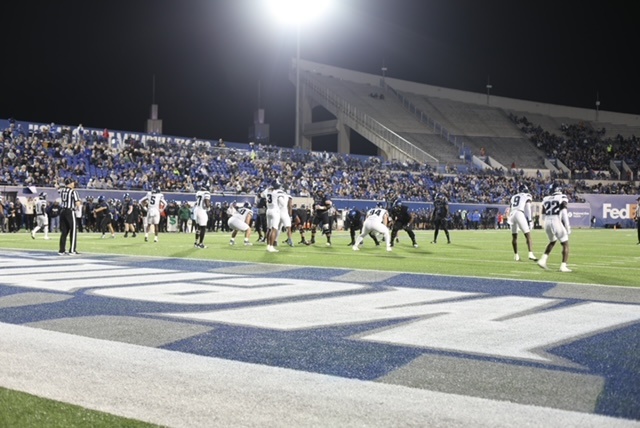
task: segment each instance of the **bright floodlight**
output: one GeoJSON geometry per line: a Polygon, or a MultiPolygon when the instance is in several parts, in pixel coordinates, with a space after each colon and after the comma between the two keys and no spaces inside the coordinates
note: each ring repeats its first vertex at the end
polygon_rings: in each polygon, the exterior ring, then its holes
{"type": "Polygon", "coordinates": [[[267,0],[267,4],[271,12],[280,22],[299,25],[323,14],[325,10],[329,7],[331,0],[267,0]]]}

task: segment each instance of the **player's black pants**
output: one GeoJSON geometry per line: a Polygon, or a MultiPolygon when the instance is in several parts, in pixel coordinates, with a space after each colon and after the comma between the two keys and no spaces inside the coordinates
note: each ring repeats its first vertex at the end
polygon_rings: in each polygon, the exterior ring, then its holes
{"type": "Polygon", "coordinates": [[[67,238],[69,238],[70,245],[69,246],[69,252],[77,252],[77,244],[76,221],[75,212],[70,209],[63,209],[60,215],[60,230],[61,232],[59,244],[59,253],[65,253],[67,246],[67,238]]]}
{"type": "Polygon", "coordinates": [[[434,237],[433,242],[435,243],[437,240],[440,229],[444,232],[447,238],[448,242],[450,242],[450,238],[448,228],[447,220],[445,219],[436,219],[434,222],[434,226],[435,228],[434,233],[434,237]]]}
{"type": "Polygon", "coordinates": [[[110,215],[104,215],[98,219],[99,231],[103,234],[104,234],[108,231],[108,227],[112,220],[110,215]]]}
{"type": "Polygon", "coordinates": [[[413,231],[411,226],[398,222],[395,222],[392,229],[390,238],[392,247],[394,243],[396,238],[399,231],[402,230],[406,231],[412,241],[412,244],[416,244],[416,239],[414,231],[413,231]]]}

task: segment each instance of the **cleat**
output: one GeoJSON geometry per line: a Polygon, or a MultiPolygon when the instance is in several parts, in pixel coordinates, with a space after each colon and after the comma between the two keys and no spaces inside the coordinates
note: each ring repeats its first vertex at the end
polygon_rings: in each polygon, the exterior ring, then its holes
{"type": "Polygon", "coordinates": [[[572,272],[572,270],[565,266],[561,266],[559,270],[561,271],[559,272],[572,272]]]}
{"type": "Polygon", "coordinates": [[[272,246],[268,246],[267,249],[268,252],[272,252],[273,253],[278,252],[280,251],[276,249],[276,248],[272,246]]]}
{"type": "Polygon", "coordinates": [[[145,236],[144,241],[147,242],[148,242],[148,237],[145,236]]]}
{"type": "Polygon", "coordinates": [[[547,268],[548,270],[546,263],[547,262],[539,261],[537,263],[540,268],[541,266],[541,268],[546,270],[547,268]]]}
{"type": "Polygon", "coordinates": [[[414,243],[413,246],[414,248],[418,248],[418,244],[416,243],[414,243]]]}
{"type": "Polygon", "coordinates": [[[205,249],[208,248],[206,245],[202,244],[198,244],[197,247],[201,249],[205,249]]]}
{"type": "Polygon", "coordinates": [[[387,247],[386,251],[389,252],[393,251],[392,247],[387,247]]]}
{"type": "Polygon", "coordinates": [[[355,244],[355,242],[350,242],[352,243],[347,244],[347,246],[354,246],[355,244]]]}
{"type": "Polygon", "coordinates": [[[72,251],[74,252],[69,252],[68,255],[78,255],[81,254],[76,251],[72,251]]]}
{"type": "Polygon", "coordinates": [[[36,238],[35,239],[35,235],[32,231],[31,236],[31,238],[35,240],[36,238]]]}
{"type": "Polygon", "coordinates": [[[101,237],[101,239],[104,239],[105,238],[105,234],[102,234],[101,237]]]}
{"type": "Polygon", "coordinates": [[[126,233],[122,236],[125,238],[129,237],[128,236],[128,232],[124,232],[126,233]]]}
{"type": "Polygon", "coordinates": [[[46,240],[50,240],[51,238],[47,236],[42,239],[46,240]]]}
{"type": "Polygon", "coordinates": [[[357,245],[353,245],[352,248],[354,251],[359,251],[359,247],[357,245]]]}
{"type": "Polygon", "coordinates": [[[437,241],[433,240],[435,241],[431,241],[431,244],[437,244],[437,241]]]}
{"type": "Polygon", "coordinates": [[[285,242],[291,247],[295,246],[294,245],[293,241],[290,239],[289,239],[285,242]]]}
{"type": "Polygon", "coordinates": [[[229,245],[233,246],[234,244],[235,246],[235,242],[232,238],[229,243],[229,245]]]}
{"type": "Polygon", "coordinates": [[[447,244],[451,244],[451,241],[448,241],[447,244]]]}
{"type": "Polygon", "coordinates": [[[515,254],[514,259],[516,261],[520,261],[520,256],[517,254],[515,254]]]}
{"type": "Polygon", "coordinates": [[[138,235],[134,232],[133,234],[132,234],[133,239],[134,238],[138,235]]]}
{"type": "Polygon", "coordinates": [[[538,261],[538,259],[534,256],[529,256],[529,258],[528,256],[529,260],[534,261],[538,261]]]}
{"type": "Polygon", "coordinates": [[[158,242],[158,238],[154,238],[154,243],[157,243],[158,242]]]}
{"type": "Polygon", "coordinates": [[[66,252],[58,252],[59,257],[60,256],[63,256],[70,255],[66,252]]]}
{"type": "Polygon", "coordinates": [[[251,246],[254,244],[250,243],[252,242],[246,241],[244,243],[245,246],[251,246]]]}
{"type": "Polygon", "coordinates": [[[327,241],[326,246],[331,246],[332,245],[329,241],[328,243],[327,241]]]}

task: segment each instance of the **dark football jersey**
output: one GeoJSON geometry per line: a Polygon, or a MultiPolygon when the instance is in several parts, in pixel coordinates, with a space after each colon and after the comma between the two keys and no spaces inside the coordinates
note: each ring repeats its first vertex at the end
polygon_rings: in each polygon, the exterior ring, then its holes
{"type": "Polygon", "coordinates": [[[403,224],[407,224],[409,223],[411,219],[411,215],[407,206],[403,205],[394,208],[392,212],[392,216],[394,220],[398,222],[403,224]]]}
{"type": "Polygon", "coordinates": [[[436,219],[445,219],[449,214],[448,202],[446,200],[442,199],[437,199],[434,203],[434,215],[436,219]]]}

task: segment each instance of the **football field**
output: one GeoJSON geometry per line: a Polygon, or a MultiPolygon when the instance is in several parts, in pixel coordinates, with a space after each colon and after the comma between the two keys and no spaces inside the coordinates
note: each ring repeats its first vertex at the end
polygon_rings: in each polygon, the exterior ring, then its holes
{"type": "MultiPolygon", "coordinates": [[[[351,249],[347,232],[335,232],[331,247],[319,233],[316,245],[279,246],[280,253],[270,253],[252,237],[253,246],[229,245],[229,233],[207,233],[205,249],[193,248],[193,234],[161,234],[157,243],[131,238],[100,239],[99,234],[79,233],[78,256],[58,256],[58,234],[45,241],[40,233],[34,241],[28,233],[0,234],[0,387],[144,422],[172,426],[640,426],[640,251],[634,230],[573,230],[568,274],[559,272],[560,244],[552,252],[545,271],[528,259],[524,237],[519,237],[521,261],[515,262],[508,230],[451,231],[451,245],[443,235],[432,245],[433,231],[418,231],[418,249],[402,231],[392,253],[367,238],[358,253],[351,249]]],[[[533,231],[534,253],[539,257],[547,242],[543,231],[533,231]]],[[[7,410],[9,399],[0,398],[0,415],[7,410]]]]}

